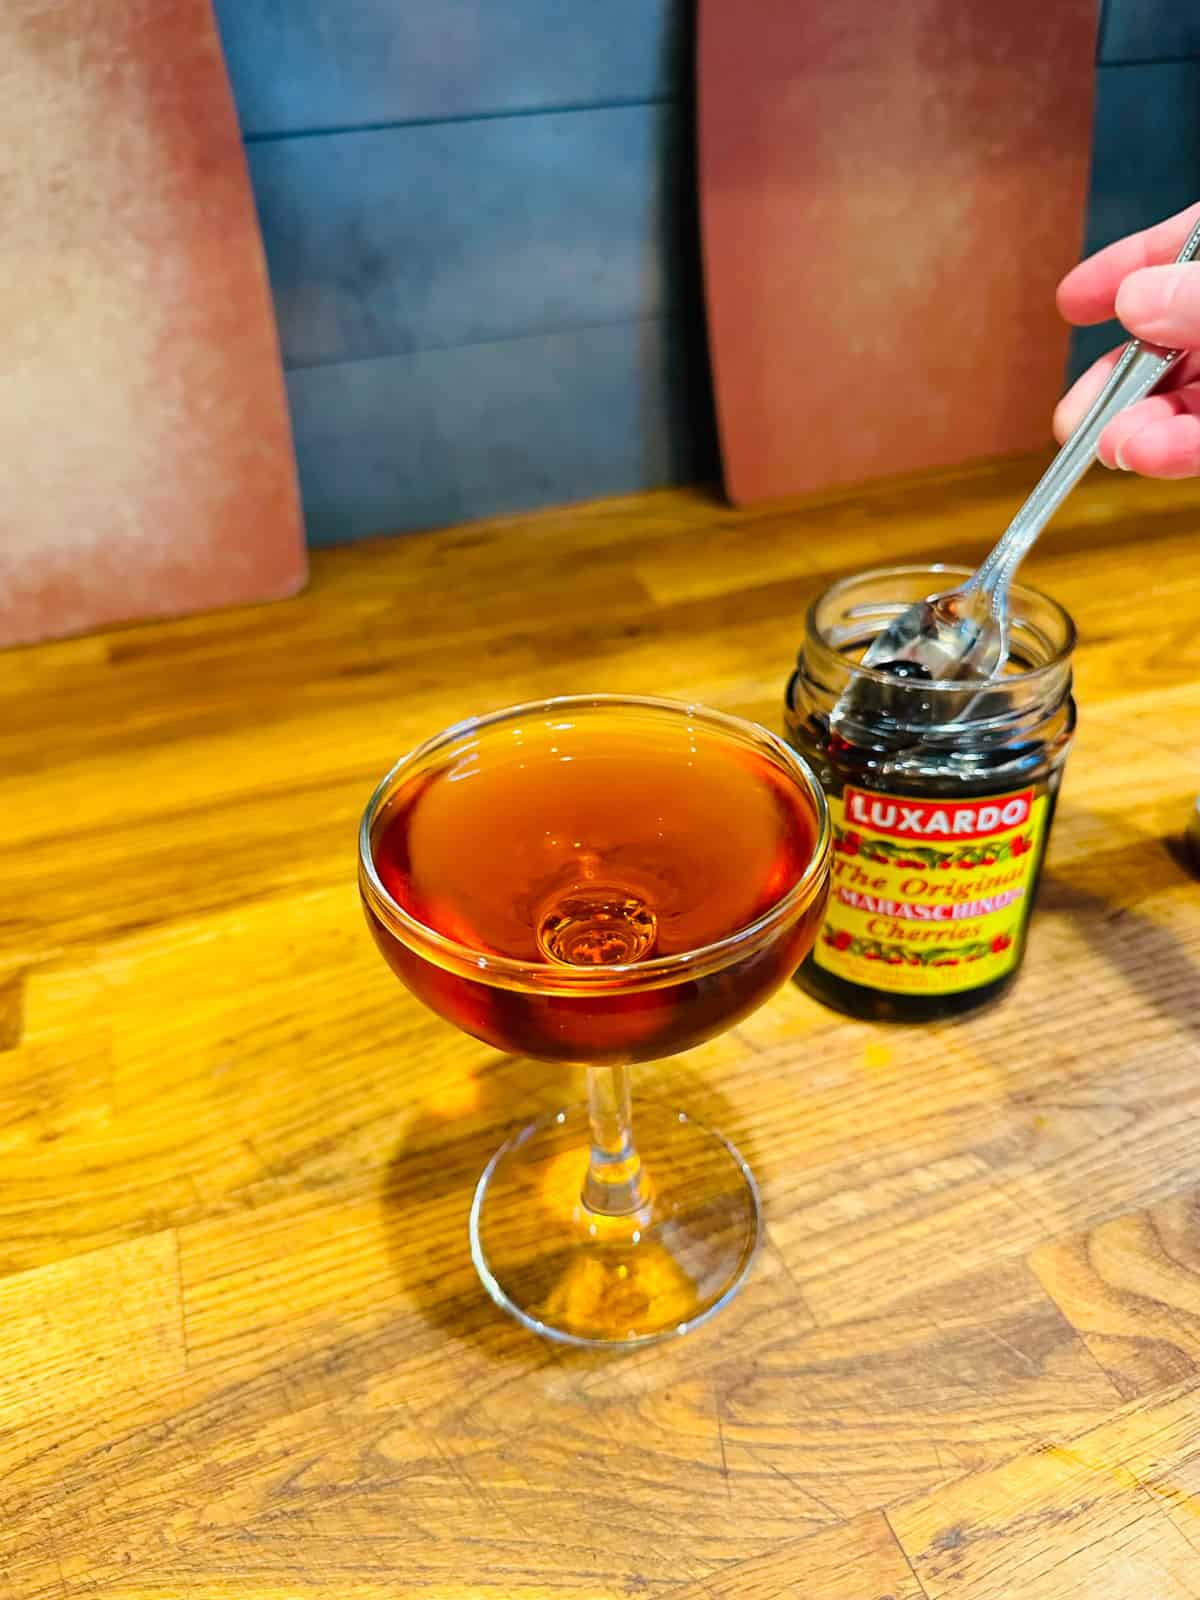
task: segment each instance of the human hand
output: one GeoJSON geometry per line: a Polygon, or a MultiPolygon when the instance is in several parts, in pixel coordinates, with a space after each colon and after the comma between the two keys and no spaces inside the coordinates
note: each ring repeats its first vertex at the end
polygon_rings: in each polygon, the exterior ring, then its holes
{"type": "MultiPolygon", "coordinates": [[[[1122,411],[1099,436],[1098,457],[1105,465],[1159,478],[1181,478],[1200,475],[1200,261],[1172,264],[1200,215],[1199,203],[1149,229],[1115,242],[1070,270],[1058,287],[1057,302],[1061,315],[1077,325],[1092,325],[1116,316],[1132,335],[1153,344],[1189,352],[1168,377],[1165,389],[1122,411]]],[[[1061,400],[1054,414],[1054,434],[1061,443],[1078,423],[1107,378],[1123,347],[1119,346],[1096,361],[1061,400]]]]}

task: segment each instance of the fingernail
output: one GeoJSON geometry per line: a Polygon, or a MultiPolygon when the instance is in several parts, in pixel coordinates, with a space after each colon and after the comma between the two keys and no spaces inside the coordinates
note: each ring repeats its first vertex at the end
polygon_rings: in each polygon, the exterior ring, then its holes
{"type": "Polygon", "coordinates": [[[1129,440],[1124,440],[1117,448],[1115,452],[1115,464],[1118,469],[1125,471],[1131,471],[1132,469],[1124,458],[1125,446],[1129,440]]]}

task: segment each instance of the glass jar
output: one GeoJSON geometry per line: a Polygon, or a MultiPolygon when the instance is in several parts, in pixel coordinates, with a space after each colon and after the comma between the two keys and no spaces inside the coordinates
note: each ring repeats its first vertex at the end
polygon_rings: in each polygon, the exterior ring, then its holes
{"type": "Polygon", "coordinates": [[[857,664],[869,644],[905,606],[967,578],[970,569],[945,566],[883,568],[842,580],[821,593],[808,612],[804,644],[786,692],[787,737],[821,776],[836,828],[831,893],[823,928],[796,981],[809,993],[838,1010],[867,1019],[920,1022],[960,1015],[1004,994],[1018,973],[1063,769],[1075,726],[1071,663],[1076,634],[1070,615],[1047,596],[1021,585],[1011,589],[1009,657],[1005,674],[991,683],[905,680],[857,664]]]}

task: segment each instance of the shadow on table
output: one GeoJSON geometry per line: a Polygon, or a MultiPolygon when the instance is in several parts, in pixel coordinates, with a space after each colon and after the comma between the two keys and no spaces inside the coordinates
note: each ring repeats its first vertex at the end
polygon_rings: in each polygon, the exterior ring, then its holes
{"type": "MultiPolygon", "coordinates": [[[[1173,930],[1131,906],[1115,905],[1101,894],[1048,872],[1042,881],[1038,902],[1040,910],[1070,917],[1098,956],[1102,957],[1134,991],[1174,1026],[1200,1038],[1200,966],[1173,930]]],[[[1191,878],[1182,843],[1169,839],[1158,846],[1191,878]]]]}
{"type": "MultiPolygon", "coordinates": [[[[541,1341],[494,1305],[479,1280],[470,1256],[468,1221],[474,1191],[482,1171],[501,1144],[523,1126],[546,1113],[581,1102],[586,1094],[583,1071],[498,1055],[493,1059],[447,1076],[434,1103],[423,1106],[386,1165],[381,1195],[387,1241],[396,1275],[412,1309],[440,1331],[483,1347],[492,1359],[536,1366],[546,1359],[595,1361],[598,1353],[541,1341]]],[[[698,1094],[673,1081],[659,1096],[650,1080],[656,1067],[644,1068],[643,1097],[677,1102],[732,1139],[753,1169],[756,1154],[752,1134],[735,1107],[706,1080],[698,1094]]],[[[639,1085],[635,1074],[635,1124],[639,1085]]]]}

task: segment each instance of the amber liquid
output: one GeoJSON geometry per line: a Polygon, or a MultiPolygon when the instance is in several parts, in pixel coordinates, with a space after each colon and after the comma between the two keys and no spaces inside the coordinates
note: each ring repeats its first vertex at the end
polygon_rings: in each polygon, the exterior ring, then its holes
{"type": "Polygon", "coordinates": [[[413,951],[373,914],[372,929],[389,964],[419,997],[454,1024],[508,1052],[591,1063],[648,1059],[682,1050],[734,1023],[789,977],[812,944],[824,899],[820,895],[764,946],[706,976],[638,989],[637,964],[695,950],[744,930],[779,902],[803,875],[814,849],[816,824],[808,798],[786,771],[751,747],[682,716],[584,707],[560,718],[498,724],[452,746],[443,765],[417,775],[389,797],[374,831],[373,854],[379,877],[392,898],[417,920],[479,955],[512,958],[545,969],[592,968],[598,981],[594,991],[555,995],[499,986],[435,965],[413,951]],[[617,965],[631,966],[630,975],[602,971],[617,965]]]}

